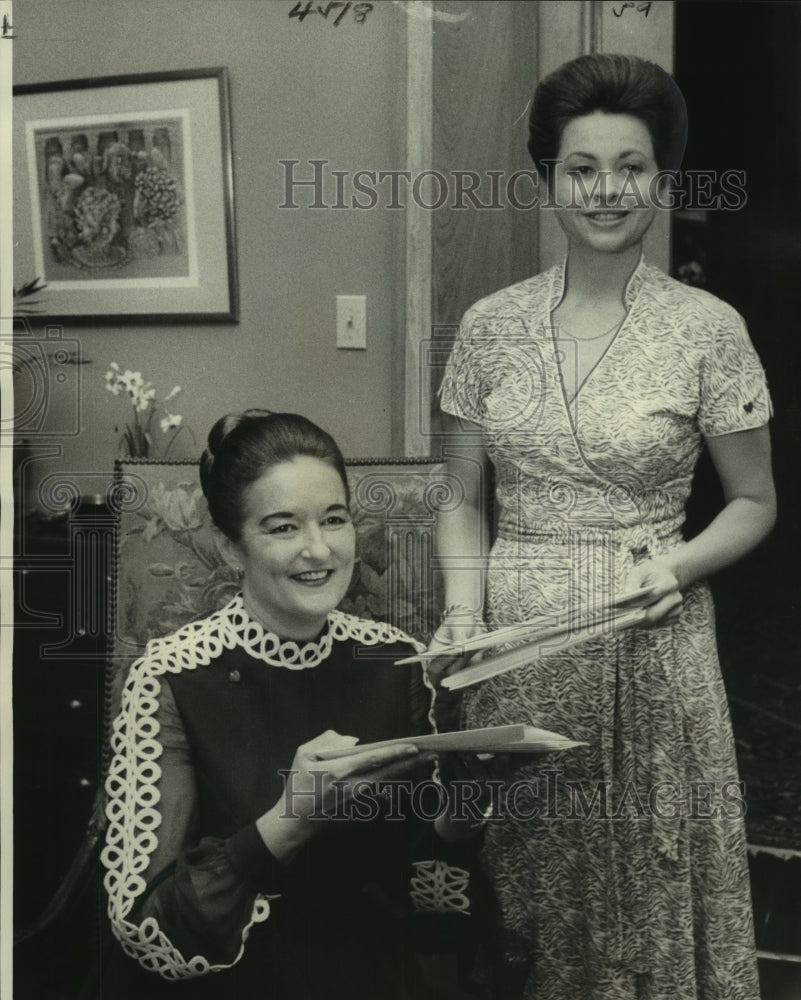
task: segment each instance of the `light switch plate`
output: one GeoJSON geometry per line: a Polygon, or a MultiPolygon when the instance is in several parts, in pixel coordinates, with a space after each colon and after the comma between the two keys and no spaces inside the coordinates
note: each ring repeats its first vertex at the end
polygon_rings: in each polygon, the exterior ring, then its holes
{"type": "Polygon", "coordinates": [[[366,296],[348,295],[339,295],[336,300],[337,310],[336,328],[337,332],[337,348],[366,350],[366,296]]]}

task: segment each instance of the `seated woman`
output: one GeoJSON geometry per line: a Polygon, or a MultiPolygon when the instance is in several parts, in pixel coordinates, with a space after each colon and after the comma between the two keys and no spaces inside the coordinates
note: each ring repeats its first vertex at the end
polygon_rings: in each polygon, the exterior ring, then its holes
{"type": "Polygon", "coordinates": [[[422,774],[428,761],[409,744],[320,760],[317,754],[426,731],[430,700],[419,666],[396,666],[394,661],[414,651],[413,641],[392,626],[334,611],[348,588],[354,564],[355,539],[344,460],[332,437],[299,415],[252,411],[222,418],[212,429],[201,462],[201,481],[224,557],[242,579],[242,592],[218,612],[151,643],[130,671],[113,737],[114,758],[107,784],[109,829],[103,857],[112,928],[129,960],[118,954],[105,970],[102,997],[198,996],[296,1000],[326,996],[362,1000],[427,996],[425,986],[416,974],[401,900],[407,897],[411,839],[421,824],[383,821],[388,807],[380,796],[360,801],[358,788],[414,766],[422,774]]]}

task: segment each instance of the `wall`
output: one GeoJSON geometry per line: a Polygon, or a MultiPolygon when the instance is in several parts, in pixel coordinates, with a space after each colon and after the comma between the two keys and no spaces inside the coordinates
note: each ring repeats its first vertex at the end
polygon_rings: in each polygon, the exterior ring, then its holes
{"type": "Polygon", "coordinates": [[[464,0],[444,5],[454,20],[435,24],[433,53],[433,164],[447,176],[469,170],[480,178],[475,197],[479,207],[472,207],[467,198],[457,199],[456,183],[451,203],[459,204],[459,209],[433,213],[433,323],[457,324],[465,310],[478,299],[536,272],[536,238],[539,212],[515,208],[514,193],[525,202],[532,192],[523,182],[515,189],[510,182],[516,172],[533,170],[527,150],[527,109],[537,81],[536,45],[538,4],[464,0]],[[496,196],[492,198],[491,171],[502,173],[496,196]]]}
{"type": "Polygon", "coordinates": [[[531,182],[514,183],[517,174],[534,169],[526,149],[528,108],[537,80],[537,43],[539,4],[480,0],[453,0],[436,4],[436,10],[450,18],[435,22],[432,51],[432,164],[451,180],[453,193],[449,203],[459,208],[433,212],[431,240],[432,334],[429,395],[432,401],[431,424],[436,449],[441,416],[437,401],[437,393],[459,321],[468,307],[480,298],[536,273],[539,212],[534,208],[517,208],[531,199],[531,182]],[[459,193],[455,177],[469,171],[478,181],[473,202],[459,193]],[[493,189],[493,173],[498,187],[493,189]]]}
{"type": "MultiPolygon", "coordinates": [[[[371,211],[279,209],[283,196],[282,158],[330,160],[330,169],[389,168],[400,166],[404,150],[405,13],[392,3],[378,3],[362,25],[349,18],[336,27],[317,13],[301,21],[288,15],[294,4],[280,0],[58,0],[26,0],[15,7],[14,83],[225,65],[230,74],[241,312],[239,325],[67,328],[65,337],[77,337],[86,364],[71,367],[58,399],[79,392],[81,434],[63,441],[63,454],[36,461],[37,479],[52,471],[106,473],[118,450],[117,424],[126,416],[124,402],[105,391],[103,376],[111,360],[141,372],[165,395],[175,382],[183,385],[182,411],[201,445],[210,422],[225,411],[250,406],[300,410],[332,431],[348,455],[390,454],[393,377],[392,342],[398,323],[397,299],[402,272],[403,213],[379,207],[371,211]],[[338,293],[367,295],[368,349],[364,353],[335,350],[335,297],[338,293]]],[[[51,421],[69,423],[71,415],[51,413],[51,421]]],[[[31,276],[17,274],[17,285],[31,276]]]]}

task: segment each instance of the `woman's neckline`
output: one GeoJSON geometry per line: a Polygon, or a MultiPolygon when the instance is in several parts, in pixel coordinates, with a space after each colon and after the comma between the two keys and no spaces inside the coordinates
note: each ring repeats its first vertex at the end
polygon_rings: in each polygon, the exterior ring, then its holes
{"type": "Polygon", "coordinates": [[[330,613],[319,635],[315,639],[299,640],[282,638],[251,614],[245,606],[243,596],[239,591],[226,608],[226,617],[234,631],[238,644],[254,657],[270,665],[289,668],[293,670],[314,667],[325,660],[331,652],[334,638],[330,613]]]}
{"type": "MultiPolygon", "coordinates": [[[[569,253],[562,257],[555,267],[555,278],[552,282],[548,313],[550,320],[558,307],[562,304],[568,291],[569,253]]],[[[623,284],[621,293],[623,306],[627,314],[628,314],[642,284],[644,270],[646,263],[643,251],[641,247],[639,258],[623,284]]],[[[621,322],[625,323],[625,316],[621,322]]]]}
{"type": "Polygon", "coordinates": [[[552,328],[556,339],[562,339],[573,340],[585,343],[599,342],[605,340],[613,340],[626,318],[626,313],[619,319],[618,319],[607,329],[589,336],[584,336],[576,334],[562,323],[553,323],[554,316],[552,313],[552,328]]]}
{"type": "Polygon", "coordinates": [[[619,323],[615,324],[611,331],[606,331],[604,338],[587,338],[585,342],[580,338],[575,338],[578,342],[596,343],[600,341],[601,351],[574,386],[568,387],[565,382],[564,373],[558,358],[559,349],[558,324],[554,322],[554,314],[565,298],[568,260],[567,255],[563,258],[556,272],[555,279],[551,286],[548,317],[548,325],[563,402],[574,437],[578,432],[572,408],[581,393],[606,361],[609,354],[625,332],[631,316],[633,306],[643,284],[645,261],[641,250],[637,264],[629,275],[623,290],[623,307],[625,312],[619,323]]]}
{"type": "Polygon", "coordinates": [[[563,286],[563,293],[568,295],[569,289],[583,300],[594,301],[606,297],[611,288],[615,300],[625,302],[627,288],[643,260],[643,248],[640,244],[629,248],[621,254],[602,254],[582,251],[569,247],[564,259],[563,286]]]}
{"type": "Polygon", "coordinates": [[[329,628],[329,616],[326,615],[324,621],[314,635],[309,637],[293,637],[284,635],[267,623],[263,617],[256,611],[245,597],[244,592],[240,590],[238,597],[241,603],[241,608],[251,622],[257,625],[267,634],[274,637],[280,644],[290,644],[299,647],[311,644],[318,644],[329,628]]]}

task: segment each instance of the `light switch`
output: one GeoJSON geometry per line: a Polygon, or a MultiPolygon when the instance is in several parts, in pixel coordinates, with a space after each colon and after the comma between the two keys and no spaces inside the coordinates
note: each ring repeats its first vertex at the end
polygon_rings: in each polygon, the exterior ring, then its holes
{"type": "Polygon", "coordinates": [[[337,299],[337,348],[344,349],[366,349],[366,296],[340,295],[337,299]]]}

